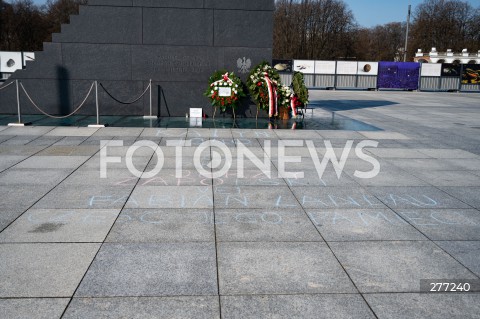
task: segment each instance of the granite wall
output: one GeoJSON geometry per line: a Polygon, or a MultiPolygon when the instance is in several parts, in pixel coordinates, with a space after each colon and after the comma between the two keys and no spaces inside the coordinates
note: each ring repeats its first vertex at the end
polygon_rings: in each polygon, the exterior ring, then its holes
{"type": "MultiPolygon", "coordinates": [[[[79,15],[71,17],[70,23],[62,26],[61,33],[53,35],[52,43],[44,43],[44,51],[36,53],[36,61],[28,63],[26,70],[17,71],[11,79],[19,79],[36,102],[50,114],[67,114],[83,100],[92,82],[97,79],[113,95],[120,100],[131,101],[147,87],[149,79],[154,80],[153,98],[154,114],[162,116],[184,116],[190,107],[203,107],[207,114],[212,114],[212,109],[207,98],[202,95],[208,84],[208,77],[217,69],[226,68],[245,79],[250,68],[264,60],[271,61],[274,0],[90,0],[89,5],[80,7],[79,15]],[[251,63],[238,64],[239,60],[251,63]]],[[[132,105],[122,105],[109,98],[103,89],[99,88],[101,115],[148,115],[149,95],[132,105]]],[[[0,93],[0,113],[16,113],[15,89],[11,87],[0,93]]],[[[92,94],[79,114],[95,114],[95,98],[92,94]]],[[[22,93],[21,103],[24,114],[37,114],[26,99],[22,93]]],[[[255,116],[255,107],[247,103],[242,113],[246,116],[255,116]]]]}

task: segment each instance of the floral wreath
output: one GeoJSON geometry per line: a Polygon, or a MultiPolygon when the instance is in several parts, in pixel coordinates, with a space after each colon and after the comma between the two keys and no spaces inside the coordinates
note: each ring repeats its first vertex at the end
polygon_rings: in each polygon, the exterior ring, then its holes
{"type": "Polygon", "coordinates": [[[258,110],[261,109],[268,110],[270,118],[278,115],[278,88],[280,84],[280,78],[276,70],[270,66],[267,62],[263,62],[258,65],[250,72],[250,76],[247,80],[247,84],[250,94],[257,106],[257,118],[258,116],[258,110]]]}
{"type": "Polygon", "coordinates": [[[292,115],[294,117],[298,116],[297,108],[301,107],[302,103],[298,97],[293,90],[291,86],[281,85],[278,90],[278,97],[279,95],[278,103],[279,107],[282,107],[287,109],[291,109],[292,115]]]}
{"type": "Polygon", "coordinates": [[[224,70],[220,70],[215,72],[209,79],[209,86],[204,95],[210,99],[212,105],[215,109],[214,117],[215,117],[216,109],[220,108],[223,113],[230,107],[233,111],[234,116],[235,114],[234,110],[238,105],[240,99],[246,96],[243,90],[243,85],[241,79],[232,72],[230,73],[224,70]]]}

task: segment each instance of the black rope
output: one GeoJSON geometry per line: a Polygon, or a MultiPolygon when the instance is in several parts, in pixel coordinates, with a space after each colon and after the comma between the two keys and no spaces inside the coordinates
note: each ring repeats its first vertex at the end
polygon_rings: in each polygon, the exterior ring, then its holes
{"type": "Polygon", "coordinates": [[[117,99],[111,94],[107,91],[107,90],[103,85],[101,82],[100,85],[107,94],[108,95],[114,100],[119,103],[125,105],[130,105],[135,103],[141,99],[145,95],[148,90],[148,86],[147,88],[141,95],[141,96],[134,100],[135,101],[129,102],[123,102],[117,99]]]}

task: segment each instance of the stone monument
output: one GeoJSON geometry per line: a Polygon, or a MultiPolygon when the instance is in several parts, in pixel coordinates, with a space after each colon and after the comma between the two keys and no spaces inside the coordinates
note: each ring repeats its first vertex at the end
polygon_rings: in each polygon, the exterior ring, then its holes
{"type": "MultiPolygon", "coordinates": [[[[36,53],[36,61],[28,63],[25,70],[18,71],[10,78],[20,80],[32,98],[47,112],[53,114],[68,114],[82,101],[95,79],[119,100],[130,101],[141,94],[152,79],[153,83],[152,96],[154,115],[163,116],[184,116],[191,107],[202,107],[208,115],[213,112],[207,98],[202,95],[208,84],[208,78],[215,70],[224,68],[235,73],[245,80],[251,68],[263,60],[271,61],[274,0],[89,0],[89,4],[80,7],[79,16],[72,16],[69,24],[63,25],[61,33],[53,35],[52,43],[44,43],[44,51],[36,53]]],[[[103,89],[99,88],[100,115],[148,115],[150,100],[149,94],[131,105],[123,105],[112,100],[103,89]]],[[[7,113],[16,113],[16,94],[0,94],[0,112],[7,113]]],[[[95,97],[93,93],[78,114],[95,115],[95,97]]],[[[27,114],[38,114],[25,97],[21,94],[22,113],[27,114]]],[[[254,105],[251,110],[243,113],[247,116],[255,116],[254,105]]]]}

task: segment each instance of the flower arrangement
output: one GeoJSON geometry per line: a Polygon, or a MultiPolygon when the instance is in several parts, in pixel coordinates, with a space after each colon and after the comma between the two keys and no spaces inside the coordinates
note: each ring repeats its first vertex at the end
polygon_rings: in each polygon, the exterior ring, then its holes
{"type": "Polygon", "coordinates": [[[278,88],[278,106],[281,107],[288,109],[291,106],[290,102],[292,95],[292,91],[289,86],[284,85],[280,85],[278,88]]]}
{"type": "Polygon", "coordinates": [[[215,109],[213,117],[215,117],[216,109],[220,108],[223,113],[229,108],[231,108],[235,118],[235,109],[238,105],[240,99],[246,96],[243,90],[243,85],[241,79],[232,72],[230,73],[224,70],[218,70],[209,79],[209,86],[204,95],[210,99],[212,105],[215,109]]]}
{"type": "Polygon", "coordinates": [[[280,84],[280,78],[276,70],[269,65],[268,63],[264,61],[255,67],[251,72],[247,80],[247,84],[250,94],[257,106],[257,119],[259,109],[264,109],[269,111],[269,117],[278,116],[277,101],[278,101],[277,90],[280,84]]]}

